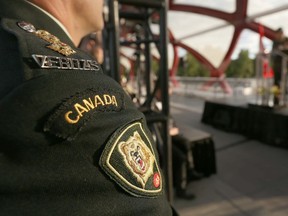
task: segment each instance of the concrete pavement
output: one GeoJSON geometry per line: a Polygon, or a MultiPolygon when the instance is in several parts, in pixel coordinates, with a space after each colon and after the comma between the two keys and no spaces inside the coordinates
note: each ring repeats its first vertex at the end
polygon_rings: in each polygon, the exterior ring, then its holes
{"type": "Polygon", "coordinates": [[[215,143],[218,174],[200,180],[191,182],[188,187],[188,191],[196,195],[196,199],[192,200],[179,199],[176,196],[173,204],[181,216],[288,216],[288,150],[270,146],[254,140],[251,140],[241,135],[225,132],[201,123],[202,112],[204,107],[204,100],[198,97],[178,94],[173,94],[170,99],[171,103],[171,113],[177,122],[183,124],[202,130],[211,134],[215,143]]]}

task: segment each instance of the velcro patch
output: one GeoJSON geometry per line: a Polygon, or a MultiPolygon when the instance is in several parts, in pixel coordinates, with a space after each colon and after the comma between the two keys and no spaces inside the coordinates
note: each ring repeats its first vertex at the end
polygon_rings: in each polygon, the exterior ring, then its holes
{"type": "Polygon", "coordinates": [[[89,89],[83,92],[77,94],[73,96],[62,104],[60,106],[50,117],[44,127],[44,131],[48,131],[58,137],[70,140],[74,138],[88,120],[96,118],[95,113],[104,112],[117,112],[121,111],[124,107],[124,96],[122,92],[114,91],[110,89],[104,89],[101,88],[97,89],[89,89]]]}
{"type": "Polygon", "coordinates": [[[114,181],[126,191],[134,196],[151,197],[155,197],[162,193],[162,178],[156,157],[151,142],[146,133],[140,120],[125,126],[114,133],[106,145],[99,162],[102,168],[114,181]]]}

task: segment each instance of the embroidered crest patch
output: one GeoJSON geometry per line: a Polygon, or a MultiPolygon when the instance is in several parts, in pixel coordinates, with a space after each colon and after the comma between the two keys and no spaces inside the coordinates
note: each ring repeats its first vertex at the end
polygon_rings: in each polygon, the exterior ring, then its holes
{"type": "Polygon", "coordinates": [[[107,144],[100,158],[100,165],[109,176],[126,191],[135,196],[154,197],[162,193],[162,178],[151,142],[146,134],[141,122],[140,121],[128,125],[115,132],[107,144]]]}

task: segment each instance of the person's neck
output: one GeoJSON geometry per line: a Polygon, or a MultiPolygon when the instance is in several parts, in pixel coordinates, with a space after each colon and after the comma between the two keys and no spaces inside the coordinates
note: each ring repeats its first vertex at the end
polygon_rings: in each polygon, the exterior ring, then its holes
{"type": "Polygon", "coordinates": [[[60,3],[60,1],[56,8],[52,1],[47,2],[44,4],[39,3],[34,1],[26,0],[24,1],[26,1],[37,8],[45,13],[59,25],[67,35],[73,42],[76,47],[80,42],[82,37],[81,35],[81,31],[78,31],[75,27],[77,24],[76,25],[75,21],[69,12],[69,10],[66,5],[60,3]]]}

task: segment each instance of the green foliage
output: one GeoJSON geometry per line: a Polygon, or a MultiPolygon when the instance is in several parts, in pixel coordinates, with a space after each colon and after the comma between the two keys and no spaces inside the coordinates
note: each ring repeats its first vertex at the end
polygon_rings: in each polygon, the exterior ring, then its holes
{"type": "MultiPolygon", "coordinates": [[[[254,59],[250,59],[248,50],[241,50],[239,54],[237,59],[233,60],[232,60],[225,73],[226,77],[243,78],[247,78],[254,77],[255,75],[254,64],[255,60],[254,59]]],[[[177,74],[178,76],[199,77],[206,77],[210,75],[210,73],[207,68],[196,59],[195,57],[188,53],[185,58],[184,61],[180,61],[180,62],[177,74]]]]}
{"type": "Polygon", "coordinates": [[[183,76],[198,77],[202,77],[209,76],[210,73],[209,73],[208,69],[203,66],[195,57],[188,53],[186,56],[186,58],[181,60],[180,62],[177,74],[179,76],[183,76]]]}
{"type": "Polygon", "coordinates": [[[247,50],[241,50],[239,54],[237,59],[231,61],[231,62],[225,73],[226,75],[226,77],[243,78],[247,78],[254,77],[255,75],[254,64],[254,60],[249,58],[249,51],[247,50]]]}
{"type": "Polygon", "coordinates": [[[152,69],[152,72],[156,75],[158,76],[159,69],[160,69],[159,65],[159,61],[155,59],[152,59],[152,67],[151,65],[152,69]]]}

